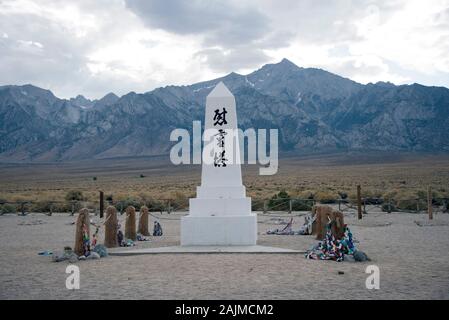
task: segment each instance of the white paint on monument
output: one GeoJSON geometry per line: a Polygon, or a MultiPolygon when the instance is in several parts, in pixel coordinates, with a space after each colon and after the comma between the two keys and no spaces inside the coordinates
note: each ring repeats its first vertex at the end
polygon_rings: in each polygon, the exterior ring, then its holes
{"type": "Polygon", "coordinates": [[[181,246],[204,245],[256,245],[257,237],[257,216],[251,212],[251,199],[246,196],[246,190],[242,183],[241,166],[239,160],[239,140],[237,135],[232,135],[231,130],[237,129],[237,119],[235,98],[225,85],[221,81],[206,98],[205,124],[205,146],[203,152],[201,186],[197,187],[197,197],[190,200],[190,213],[181,219],[181,246]],[[212,141],[208,146],[207,130],[212,141]]]}

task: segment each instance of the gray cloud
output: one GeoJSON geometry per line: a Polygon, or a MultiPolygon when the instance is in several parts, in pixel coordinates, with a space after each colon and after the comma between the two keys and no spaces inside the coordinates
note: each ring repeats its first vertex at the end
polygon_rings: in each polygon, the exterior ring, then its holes
{"type": "Polygon", "coordinates": [[[229,72],[237,69],[257,66],[271,60],[262,50],[269,48],[277,48],[287,46],[293,34],[289,32],[272,30],[270,18],[257,9],[257,5],[249,6],[241,6],[230,1],[190,1],[176,0],[172,1],[156,0],[126,0],[126,4],[135,14],[141,18],[148,27],[162,29],[174,33],[184,35],[196,35],[202,37],[204,49],[197,52],[197,57],[202,57],[211,69],[221,72],[229,72]]]}
{"type": "Polygon", "coordinates": [[[232,4],[228,1],[201,1],[195,0],[191,1],[175,0],[171,1],[157,0],[126,0],[127,7],[142,19],[146,25],[152,28],[157,28],[179,34],[189,34],[204,35],[206,45],[235,45],[248,44],[264,36],[269,30],[269,18],[253,7],[240,7],[232,4]]]}
{"type": "Polygon", "coordinates": [[[260,50],[247,46],[241,46],[236,49],[231,49],[226,51],[210,48],[197,52],[196,57],[207,60],[205,61],[209,66],[213,66],[214,70],[221,72],[227,72],[230,70],[237,70],[245,68],[257,68],[265,62],[271,59],[260,50]]]}
{"type": "Polygon", "coordinates": [[[364,41],[369,44],[370,29],[389,21],[410,2],[403,0],[341,0],[335,1],[295,0],[273,1],[268,0],[228,1],[214,1],[110,0],[63,2],[56,0],[0,1],[0,85],[30,83],[53,90],[57,95],[67,97],[82,93],[89,97],[97,98],[111,91],[121,94],[131,91],[148,91],[155,87],[173,83],[184,84],[207,79],[212,71],[216,74],[257,68],[266,63],[285,57],[304,65],[322,67],[345,76],[367,79],[391,74],[392,79],[406,78],[410,81],[449,86],[448,78],[449,60],[447,53],[449,48],[449,7],[440,6],[440,12],[426,17],[430,21],[415,28],[412,21],[403,33],[414,43],[409,47],[419,52],[419,58],[410,57],[410,53],[397,46],[394,53],[388,44],[379,52],[374,45],[363,49],[364,41]],[[367,16],[368,32],[359,32],[357,23],[367,16]],[[363,55],[373,56],[374,64],[364,59],[363,55]],[[428,38],[430,43],[420,47],[420,42],[428,38]],[[316,51],[320,58],[313,58],[316,51]],[[169,33],[155,31],[156,28],[169,33]],[[402,60],[408,56],[407,64],[402,60]],[[92,64],[97,70],[93,73],[92,64]]]}
{"type": "MultiPolygon", "coordinates": [[[[62,97],[74,96],[80,93],[92,98],[98,98],[111,91],[121,94],[134,90],[146,91],[150,87],[158,84],[150,78],[143,81],[124,81],[123,77],[115,77],[92,74],[88,67],[90,61],[88,57],[91,52],[115,39],[120,26],[115,20],[113,14],[107,10],[102,12],[102,24],[97,33],[89,31],[84,36],[74,36],[74,30],[69,30],[67,25],[63,25],[52,17],[40,12],[23,11],[25,12],[3,13],[0,9],[0,85],[9,84],[25,84],[30,83],[51,90],[56,94],[62,97]]],[[[78,4],[82,15],[80,19],[86,18],[88,14],[94,16],[104,9],[106,2],[98,1],[95,6],[89,1],[80,1],[78,4]]],[[[46,6],[51,7],[52,2],[47,2],[46,6]]],[[[80,21],[74,21],[75,27],[80,21]]]]}
{"type": "Polygon", "coordinates": [[[362,40],[362,36],[358,35],[354,21],[361,17],[369,15],[377,15],[380,23],[381,22],[389,19],[393,13],[401,9],[402,5],[399,0],[380,0],[376,1],[370,0],[323,0],[319,1],[313,0],[287,0],[285,1],[267,1],[263,2],[267,7],[265,11],[270,11],[273,18],[276,18],[276,28],[283,28],[296,35],[302,41],[317,44],[333,42],[354,41],[362,40]]]}
{"type": "MultiPolygon", "coordinates": [[[[362,72],[365,73],[369,73],[372,77],[376,77],[386,70],[381,66],[377,65],[358,65],[356,59],[350,59],[344,62],[337,66],[326,66],[325,68],[336,74],[343,75],[349,78],[353,79],[362,72]]],[[[372,82],[377,82],[376,80],[372,82]]]]}
{"type": "Polygon", "coordinates": [[[398,0],[389,1],[385,0],[379,1],[374,4],[372,0],[342,0],[338,1],[326,0],[318,2],[313,0],[298,0],[276,1],[263,0],[245,1],[245,6],[241,6],[239,2],[225,1],[207,1],[195,0],[191,1],[175,0],[171,1],[161,0],[126,0],[127,7],[140,17],[147,27],[162,29],[169,32],[182,35],[195,35],[203,38],[203,48],[196,55],[203,58],[211,69],[221,72],[235,71],[235,68],[250,68],[270,61],[270,57],[264,51],[268,49],[273,50],[286,47],[299,40],[303,43],[319,44],[352,42],[363,40],[363,36],[359,35],[354,24],[354,18],[368,15],[377,15],[379,21],[388,19],[392,12],[401,9],[398,0]]]}
{"type": "MultiPolygon", "coordinates": [[[[73,85],[73,75],[82,72],[85,67],[86,60],[83,54],[86,51],[87,45],[68,38],[62,29],[51,28],[47,19],[28,14],[24,14],[14,19],[0,19],[0,30],[6,30],[7,37],[0,39],[0,55],[3,57],[0,60],[0,69],[2,74],[1,81],[4,83],[18,83],[22,82],[42,85],[47,88],[51,88],[56,82],[60,85],[73,85]],[[35,45],[37,42],[42,46],[35,45]]],[[[77,76],[75,80],[80,80],[77,76]]]]}
{"type": "Polygon", "coordinates": [[[434,22],[439,28],[447,30],[448,28],[449,30],[449,6],[448,8],[442,11],[441,11],[434,15],[434,22]]]}

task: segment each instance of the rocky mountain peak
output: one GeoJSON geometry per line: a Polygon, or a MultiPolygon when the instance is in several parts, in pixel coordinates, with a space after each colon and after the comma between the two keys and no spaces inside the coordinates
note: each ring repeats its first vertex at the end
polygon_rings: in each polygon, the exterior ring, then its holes
{"type": "Polygon", "coordinates": [[[92,100],[88,99],[82,95],[80,94],[74,98],[70,98],[69,102],[70,101],[73,105],[83,108],[89,108],[93,106],[94,104],[94,102],[92,100]]]}
{"type": "Polygon", "coordinates": [[[280,151],[322,151],[339,149],[350,150],[383,150],[432,151],[449,152],[449,89],[440,87],[429,87],[416,84],[396,86],[390,83],[380,83],[364,85],[326,71],[314,68],[300,68],[286,58],[277,63],[267,65],[247,75],[232,73],[220,78],[184,86],[168,86],[140,94],[130,92],[120,98],[111,93],[98,100],[92,101],[80,95],[69,100],[58,99],[49,91],[30,85],[0,87],[0,160],[62,160],[167,154],[171,146],[169,136],[173,128],[190,128],[193,120],[203,120],[205,100],[208,94],[221,80],[236,97],[239,124],[244,128],[279,128],[280,151]]]}
{"type": "Polygon", "coordinates": [[[115,103],[119,100],[119,97],[115,94],[111,92],[111,93],[106,94],[105,96],[100,99],[95,101],[95,106],[104,106],[111,105],[115,103]]]}

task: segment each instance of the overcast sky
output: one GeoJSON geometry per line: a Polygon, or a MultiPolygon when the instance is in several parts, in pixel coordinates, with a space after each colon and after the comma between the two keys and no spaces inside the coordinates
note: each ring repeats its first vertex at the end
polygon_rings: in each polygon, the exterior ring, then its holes
{"type": "Polygon", "coordinates": [[[121,95],[130,91],[145,92],[157,87],[172,84],[188,84],[221,76],[233,71],[244,74],[259,68],[266,63],[278,62],[284,57],[303,67],[318,67],[363,83],[382,81],[388,81],[398,84],[419,82],[428,85],[449,86],[449,0],[392,0],[384,1],[344,0],[240,1],[98,0],[63,1],[49,0],[0,0],[0,85],[29,83],[52,90],[57,96],[66,98],[82,94],[90,98],[98,98],[110,92],[121,95]]]}

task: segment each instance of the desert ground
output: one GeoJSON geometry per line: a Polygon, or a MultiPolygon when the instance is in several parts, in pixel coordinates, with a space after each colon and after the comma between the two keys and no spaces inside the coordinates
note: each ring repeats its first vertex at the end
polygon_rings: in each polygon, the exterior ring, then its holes
{"type": "MultiPolygon", "coordinates": [[[[356,219],[354,209],[344,210],[345,219],[358,241],[356,245],[373,260],[361,263],[306,260],[303,254],[164,254],[120,257],[116,256],[77,263],[81,270],[81,290],[69,290],[65,288],[67,262],[52,262],[50,257],[39,256],[38,252],[45,250],[60,251],[66,246],[74,246],[74,226],[75,216],[55,210],[52,217],[33,211],[33,207],[27,208],[28,215],[24,216],[6,212],[3,205],[0,218],[0,299],[279,299],[449,299],[449,215],[439,210],[430,224],[424,210],[419,213],[395,212],[389,214],[374,206],[369,206],[362,220],[356,219]],[[366,267],[373,264],[380,268],[380,290],[369,290],[365,288],[366,267]]],[[[243,180],[254,203],[285,190],[292,197],[304,198],[314,193],[316,201],[337,198],[341,192],[347,193],[349,200],[353,198],[358,184],[362,185],[362,196],[407,199],[425,198],[427,187],[431,186],[435,197],[449,198],[449,155],[364,153],[338,154],[283,157],[278,172],[275,176],[258,176],[258,166],[244,166],[243,180]]],[[[68,162],[64,163],[0,163],[0,201],[63,201],[68,192],[79,189],[83,195],[83,204],[91,209],[93,221],[98,221],[98,190],[113,196],[114,201],[131,198],[139,200],[176,198],[180,203],[195,195],[195,187],[200,184],[200,166],[170,166],[167,157],[148,158],[110,159],[68,162]]],[[[266,230],[280,228],[290,217],[289,213],[270,211],[266,214],[258,212],[259,240],[257,244],[305,251],[317,242],[313,236],[286,236],[266,235],[266,230]]],[[[186,210],[178,210],[172,214],[152,212],[151,224],[157,217],[165,230],[163,237],[151,237],[150,242],[138,242],[138,248],[179,245],[179,220],[186,210]]],[[[295,231],[303,222],[305,212],[293,212],[295,231]]],[[[100,244],[104,238],[100,231],[100,244]]]]}
{"type": "MultiPolygon", "coordinates": [[[[437,214],[431,223],[425,214],[385,213],[373,209],[359,221],[351,211],[345,212],[345,221],[350,227],[357,241],[357,247],[367,253],[371,260],[366,262],[342,262],[307,260],[303,254],[166,254],[131,256],[111,256],[97,260],[79,261],[81,284],[80,290],[69,290],[65,288],[67,262],[52,262],[51,257],[39,256],[38,252],[44,250],[61,250],[65,246],[74,246],[74,226],[70,224],[77,218],[66,214],[57,214],[50,217],[42,214],[30,214],[24,217],[11,214],[0,216],[0,238],[2,257],[0,261],[0,299],[449,299],[449,252],[449,214],[437,214]],[[368,275],[365,271],[368,265],[377,265],[380,269],[380,290],[368,290],[364,284],[368,275]]],[[[314,236],[288,236],[266,235],[265,230],[282,227],[278,222],[294,217],[294,230],[304,222],[303,213],[294,212],[290,214],[259,214],[258,220],[259,236],[258,244],[299,250],[304,251],[316,243],[314,236]]],[[[179,245],[179,217],[185,213],[155,214],[151,221],[157,218],[163,226],[164,236],[152,238],[147,242],[138,242],[137,246],[126,249],[179,245]]],[[[98,216],[92,216],[93,221],[100,221],[98,216]]],[[[100,242],[104,238],[100,232],[100,242]]]]}

